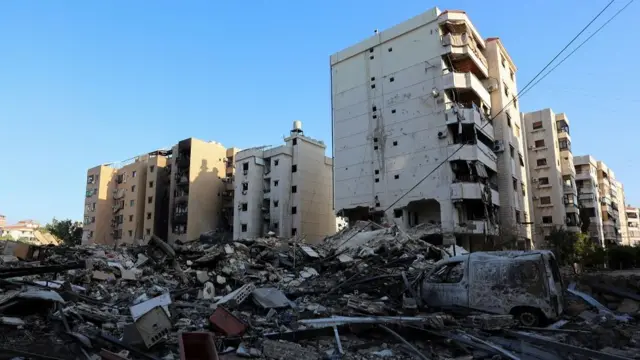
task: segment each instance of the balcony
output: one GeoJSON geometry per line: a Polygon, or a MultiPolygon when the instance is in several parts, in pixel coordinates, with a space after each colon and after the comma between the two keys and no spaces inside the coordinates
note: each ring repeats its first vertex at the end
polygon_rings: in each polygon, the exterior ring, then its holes
{"type": "Polygon", "coordinates": [[[485,104],[491,104],[491,99],[489,93],[475,75],[471,72],[461,73],[450,72],[443,76],[443,89],[453,89],[473,91],[485,104]]]}
{"type": "Polygon", "coordinates": [[[579,208],[578,203],[565,201],[565,211],[568,213],[579,213],[579,208]]]}
{"type": "Polygon", "coordinates": [[[498,235],[498,231],[497,227],[492,225],[488,225],[486,221],[482,220],[468,220],[459,223],[454,226],[454,233],[465,234],[471,234],[484,235],[485,233],[488,235],[498,235]]]}
{"type": "Polygon", "coordinates": [[[178,213],[174,213],[173,217],[172,222],[174,225],[179,224],[186,224],[188,219],[188,214],[185,212],[182,212],[178,213]]]}
{"type": "Polygon", "coordinates": [[[482,143],[478,142],[477,144],[473,144],[463,145],[461,149],[459,144],[455,144],[449,145],[449,161],[459,160],[470,161],[479,161],[486,165],[490,170],[497,171],[496,161],[497,157],[492,150],[482,143]]]}
{"type": "Polygon", "coordinates": [[[563,185],[563,192],[565,193],[569,193],[573,194],[577,192],[576,191],[574,187],[570,185],[563,185]]]}
{"type": "Polygon", "coordinates": [[[442,37],[442,44],[444,48],[443,55],[448,54],[455,68],[467,68],[478,76],[484,78],[488,78],[488,63],[486,59],[479,49],[472,35],[467,32],[461,33],[448,33],[442,37]]]}
{"type": "Polygon", "coordinates": [[[177,167],[181,169],[184,168],[188,168],[190,163],[190,158],[189,156],[181,155],[176,158],[176,163],[177,167]]]}
{"type": "Polygon", "coordinates": [[[481,113],[480,109],[475,104],[470,108],[460,104],[451,104],[451,108],[445,112],[446,125],[454,125],[459,123],[466,124],[474,124],[492,140],[494,139],[494,131],[493,124],[489,122],[487,116],[481,113]]]}
{"type": "MultiPolygon", "coordinates": [[[[451,198],[453,201],[458,200],[470,199],[481,200],[483,199],[484,185],[479,183],[467,182],[460,182],[451,184],[451,198]]],[[[491,200],[494,205],[500,205],[499,197],[499,193],[497,191],[490,188],[491,194],[491,200]]]]}
{"type": "Polygon", "coordinates": [[[576,171],[576,180],[591,180],[592,178],[592,174],[589,172],[580,172],[576,171]]]}

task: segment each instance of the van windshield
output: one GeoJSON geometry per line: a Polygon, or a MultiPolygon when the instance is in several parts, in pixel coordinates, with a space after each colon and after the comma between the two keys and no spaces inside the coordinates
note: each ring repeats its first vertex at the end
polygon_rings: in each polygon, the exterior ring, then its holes
{"type": "Polygon", "coordinates": [[[552,253],[549,257],[549,264],[551,268],[552,275],[554,282],[560,282],[561,280],[561,276],[560,274],[558,265],[554,255],[552,253]]]}

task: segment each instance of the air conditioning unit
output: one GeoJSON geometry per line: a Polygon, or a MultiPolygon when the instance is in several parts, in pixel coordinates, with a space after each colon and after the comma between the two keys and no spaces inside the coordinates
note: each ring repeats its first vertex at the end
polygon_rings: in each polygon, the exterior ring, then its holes
{"type": "Polygon", "coordinates": [[[502,152],[504,152],[505,148],[504,149],[504,144],[502,140],[496,140],[494,143],[493,151],[497,153],[502,152]]]}
{"type": "Polygon", "coordinates": [[[243,170],[243,174],[246,175],[248,174],[248,170],[243,170]]]}
{"type": "Polygon", "coordinates": [[[246,195],[247,194],[247,190],[243,190],[242,193],[242,195],[246,195]]]}
{"type": "Polygon", "coordinates": [[[539,196],[533,196],[532,199],[535,200],[539,200],[539,196]]]}
{"type": "Polygon", "coordinates": [[[539,180],[536,178],[532,178],[532,183],[537,183],[539,180]]]}
{"type": "Polygon", "coordinates": [[[438,135],[437,133],[439,139],[443,139],[447,138],[447,134],[446,133],[441,131],[442,132],[438,132],[438,135]]]}
{"type": "Polygon", "coordinates": [[[529,145],[528,148],[529,150],[533,150],[534,148],[534,146],[533,145],[529,145]]]}

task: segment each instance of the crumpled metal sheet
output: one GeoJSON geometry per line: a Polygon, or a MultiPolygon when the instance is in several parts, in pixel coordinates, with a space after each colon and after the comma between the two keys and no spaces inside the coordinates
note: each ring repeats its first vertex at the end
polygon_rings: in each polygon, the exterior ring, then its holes
{"type": "Polygon", "coordinates": [[[277,308],[281,308],[290,306],[291,302],[285,295],[283,292],[275,288],[258,288],[253,290],[252,294],[254,302],[260,306],[266,309],[277,308]]]}

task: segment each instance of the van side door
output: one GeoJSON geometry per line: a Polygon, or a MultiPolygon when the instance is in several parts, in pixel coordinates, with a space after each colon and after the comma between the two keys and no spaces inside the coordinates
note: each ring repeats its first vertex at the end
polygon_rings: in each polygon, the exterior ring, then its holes
{"type": "Polygon", "coordinates": [[[428,275],[423,282],[422,293],[422,298],[428,306],[444,308],[455,307],[468,307],[468,278],[466,272],[467,261],[455,261],[441,264],[428,275]]]}

